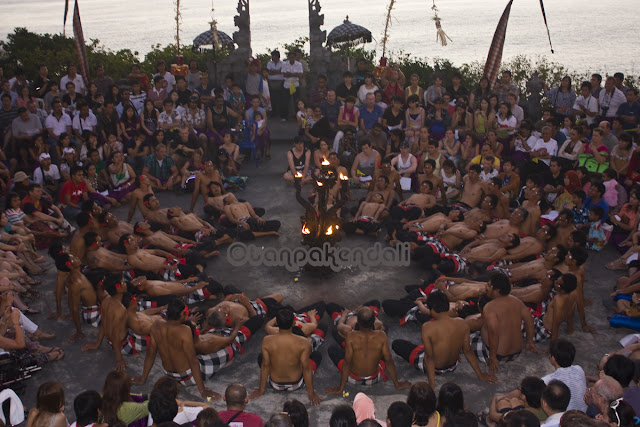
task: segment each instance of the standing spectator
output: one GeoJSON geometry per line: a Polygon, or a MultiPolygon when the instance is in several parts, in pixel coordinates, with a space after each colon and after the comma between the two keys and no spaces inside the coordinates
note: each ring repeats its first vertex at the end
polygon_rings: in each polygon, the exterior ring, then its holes
{"type": "Polygon", "coordinates": [[[0,141],[2,141],[2,146],[6,147],[11,137],[11,126],[14,120],[18,116],[18,112],[16,108],[12,106],[12,100],[10,94],[5,93],[0,96],[1,105],[0,110],[0,141]]]}
{"type": "Polygon", "coordinates": [[[302,50],[298,48],[294,49],[295,59],[298,62],[302,65],[303,72],[301,76],[299,81],[300,85],[299,87],[300,91],[299,99],[307,99],[307,77],[310,71],[309,63],[304,59],[302,54],[302,50]]]}
{"type": "Polygon", "coordinates": [[[187,88],[192,91],[199,85],[200,81],[200,77],[201,73],[198,66],[198,62],[194,59],[190,61],[189,67],[189,71],[185,77],[187,84],[187,88]]]}
{"type": "Polygon", "coordinates": [[[281,70],[284,78],[283,83],[283,87],[286,93],[288,92],[287,102],[284,106],[284,122],[288,116],[289,99],[293,98],[293,105],[297,105],[297,100],[300,99],[300,93],[298,89],[300,86],[300,82],[304,75],[304,70],[302,64],[295,59],[296,55],[293,51],[287,53],[287,62],[283,63],[281,70]]]}
{"type": "Polygon", "coordinates": [[[602,75],[596,73],[591,75],[590,82],[592,86],[591,93],[596,99],[598,99],[602,89],[601,82],[602,84],[602,75]]]}
{"type": "Polygon", "coordinates": [[[519,91],[518,87],[512,84],[512,73],[508,70],[502,71],[502,78],[499,84],[495,85],[495,92],[498,98],[498,103],[508,102],[508,93],[511,92],[515,93],[518,98],[517,102],[519,102],[519,91]]]}
{"type": "Polygon", "coordinates": [[[244,411],[245,407],[248,402],[246,389],[242,384],[235,383],[228,386],[225,391],[224,400],[228,409],[218,412],[220,419],[227,425],[241,425],[245,427],[263,427],[263,422],[260,416],[244,411]]]}
{"type": "Polygon", "coordinates": [[[108,135],[115,135],[116,139],[120,139],[120,130],[118,114],[114,106],[114,102],[110,100],[106,100],[104,105],[104,109],[102,113],[97,116],[98,124],[97,129],[102,143],[105,143],[108,139],[108,135]]]}
{"type": "Polygon", "coordinates": [[[42,129],[42,125],[39,119],[36,115],[29,112],[26,107],[20,107],[18,110],[18,116],[13,121],[11,126],[13,139],[23,166],[27,170],[31,170],[31,166],[28,162],[28,147],[34,136],[41,133],[42,129]]]}
{"type": "Polygon", "coordinates": [[[581,95],[577,97],[573,107],[573,112],[576,116],[576,119],[580,118],[584,118],[590,127],[593,122],[595,117],[599,111],[597,97],[592,95],[592,83],[586,81],[581,84],[580,91],[581,95]]]}
{"type": "Polygon", "coordinates": [[[149,78],[146,74],[142,73],[141,69],[139,64],[133,64],[131,67],[131,71],[128,77],[130,80],[134,80],[140,82],[142,90],[145,92],[149,92],[149,78]]]}
{"type": "Polygon", "coordinates": [[[346,100],[349,96],[356,98],[358,93],[358,86],[353,83],[353,74],[349,71],[345,71],[343,74],[343,83],[337,86],[336,91],[337,100],[344,104],[346,100]]]}
{"type": "Polygon", "coordinates": [[[159,60],[156,64],[156,73],[154,76],[154,83],[156,82],[155,77],[158,76],[162,77],[165,81],[165,83],[159,87],[166,89],[167,93],[170,93],[174,88],[176,84],[175,78],[166,68],[166,64],[164,60],[159,60]]]}
{"type": "Polygon", "coordinates": [[[53,101],[53,111],[45,121],[45,126],[48,132],[48,137],[47,141],[50,147],[49,153],[50,151],[54,163],[59,163],[59,159],[57,153],[57,147],[59,143],[61,134],[65,133],[68,135],[72,135],[72,122],[70,116],[63,112],[61,101],[53,101]]]}
{"type": "Polygon", "coordinates": [[[267,67],[269,74],[269,88],[272,99],[273,115],[279,114],[282,122],[286,122],[288,97],[287,94],[289,89],[284,87],[284,77],[282,73],[282,68],[284,64],[280,59],[280,52],[274,49],[271,53],[272,60],[268,62],[267,67]]]}
{"type": "Polygon", "coordinates": [[[315,106],[319,105],[327,99],[328,88],[327,87],[327,79],[325,75],[319,75],[317,78],[317,86],[310,91],[309,98],[309,103],[312,108],[315,106]]]}
{"type": "Polygon", "coordinates": [[[626,102],[626,98],[623,92],[615,87],[615,78],[610,76],[606,79],[604,88],[600,92],[599,96],[600,112],[600,116],[609,120],[616,116],[619,107],[626,102]]]}
{"type": "Polygon", "coordinates": [[[77,69],[75,64],[69,64],[67,68],[67,74],[61,78],[60,84],[59,86],[62,93],[66,93],[67,85],[68,82],[73,82],[75,86],[77,92],[82,95],[86,94],[86,89],[82,75],[77,74],[77,69]]]}
{"type": "Polygon", "coordinates": [[[147,94],[141,89],[141,84],[137,80],[132,82],[131,92],[129,98],[130,102],[134,107],[136,111],[138,116],[142,114],[144,109],[144,105],[147,98],[147,94]]]}
{"type": "Polygon", "coordinates": [[[96,78],[92,81],[97,87],[99,92],[103,94],[108,93],[109,87],[114,84],[113,80],[109,77],[105,75],[104,65],[100,64],[95,67],[96,74],[96,78]]]}
{"type": "Polygon", "coordinates": [[[627,131],[634,131],[637,127],[640,114],[640,103],[637,101],[638,97],[638,90],[633,88],[629,88],[626,93],[626,103],[622,104],[618,107],[617,114],[623,121],[623,129],[627,131]]]}
{"type": "Polygon", "coordinates": [[[34,94],[39,98],[43,98],[49,92],[54,81],[49,78],[48,73],[48,69],[46,65],[40,64],[38,70],[38,75],[34,81],[32,86],[34,94]]]}
{"type": "Polygon", "coordinates": [[[89,197],[87,185],[84,179],[84,170],[79,166],[74,166],[71,170],[71,179],[64,184],[60,189],[59,198],[59,203],[63,216],[68,219],[75,220],[75,217],[81,212],[80,205],[83,201],[87,201],[89,197]]]}
{"type": "Polygon", "coordinates": [[[545,96],[548,98],[555,109],[555,113],[556,117],[561,118],[565,116],[573,116],[573,106],[576,100],[576,94],[571,85],[571,78],[568,76],[564,76],[559,87],[556,87],[550,90],[547,88],[545,82],[545,96]]]}
{"type": "Polygon", "coordinates": [[[245,93],[248,100],[252,99],[253,96],[260,96],[262,86],[267,83],[262,81],[262,77],[259,71],[260,64],[259,60],[255,59],[250,59],[248,65],[248,72],[245,77],[245,93]]]}

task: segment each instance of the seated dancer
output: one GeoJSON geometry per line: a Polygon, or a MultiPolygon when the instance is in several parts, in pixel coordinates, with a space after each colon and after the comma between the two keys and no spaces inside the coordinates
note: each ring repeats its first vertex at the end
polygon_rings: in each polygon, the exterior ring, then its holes
{"type": "Polygon", "coordinates": [[[446,205],[447,201],[446,195],[446,191],[439,167],[437,168],[435,160],[431,159],[428,159],[423,162],[423,173],[419,173],[417,176],[418,185],[422,185],[423,182],[427,181],[431,182],[432,186],[430,193],[435,197],[439,195],[443,205],[446,205]]]}
{"type": "Polygon", "coordinates": [[[559,214],[556,220],[554,228],[556,232],[555,236],[549,241],[547,249],[554,246],[561,245],[565,247],[569,247],[569,238],[572,232],[576,231],[576,228],[573,222],[573,212],[569,209],[563,209],[559,214]]]}
{"type": "Polygon", "coordinates": [[[472,209],[480,204],[483,193],[483,183],[480,179],[480,174],[482,170],[481,166],[476,164],[472,164],[467,174],[463,178],[463,190],[461,199],[453,204],[453,208],[456,209],[462,210],[463,213],[467,213],[472,209]]]}
{"type": "Polygon", "coordinates": [[[206,314],[207,318],[214,312],[225,318],[225,322],[231,323],[240,317],[251,318],[255,316],[262,316],[273,317],[278,310],[282,307],[281,303],[283,299],[282,294],[273,294],[251,300],[237,289],[230,285],[226,285],[223,290],[223,294],[226,299],[208,310],[206,314]]]}
{"type": "Polygon", "coordinates": [[[377,192],[373,194],[371,203],[366,201],[362,202],[353,220],[348,222],[343,223],[343,229],[345,233],[366,234],[376,236],[382,225],[379,220],[384,209],[384,196],[380,193],[377,192]]]}
{"type": "Polygon", "coordinates": [[[184,385],[196,385],[203,398],[213,398],[217,400],[221,398],[219,394],[205,388],[201,372],[200,364],[196,355],[193,333],[191,327],[185,324],[190,313],[189,309],[182,300],[176,298],[169,303],[167,309],[167,320],[157,320],[151,325],[150,344],[145,360],[142,375],[133,379],[133,384],[144,384],[153,366],[157,352],[159,352],[165,374],[174,378],[184,385]]]}
{"type": "MultiPolygon", "coordinates": [[[[400,202],[395,206],[391,208],[390,213],[392,222],[396,224],[417,219],[423,216],[429,216],[432,212],[430,210],[436,206],[436,200],[434,196],[430,194],[433,188],[431,181],[424,181],[420,186],[420,192],[412,195],[408,198],[400,202]]],[[[388,230],[390,235],[392,230],[388,230]]]]}
{"type": "Polygon", "coordinates": [[[88,232],[98,232],[100,228],[99,223],[97,218],[93,218],[91,214],[83,212],[80,212],[76,217],[78,228],[73,234],[69,246],[69,252],[80,259],[82,261],[86,261],[86,251],[84,239],[84,235],[88,232]]]}
{"type": "MultiPolygon", "coordinates": [[[[474,238],[485,231],[487,227],[482,221],[477,221],[469,225],[462,222],[445,224],[444,230],[438,232],[435,237],[430,237],[422,233],[411,231],[405,234],[404,230],[398,230],[397,237],[411,242],[411,246],[416,259],[419,262],[427,269],[432,269],[440,263],[439,259],[445,257],[455,259],[456,262],[464,264],[456,267],[457,272],[463,271],[466,266],[466,261],[459,255],[452,252],[461,246],[464,242],[474,238]]],[[[390,244],[394,244],[393,240],[390,244]]]]}
{"type": "Polygon", "coordinates": [[[373,177],[372,182],[376,184],[375,186],[369,186],[369,194],[373,191],[381,191],[377,183],[384,181],[386,185],[385,189],[387,189],[392,192],[389,198],[385,193],[385,200],[390,200],[388,207],[392,206],[391,203],[395,198],[396,194],[401,202],[403,199],[403,195],[400,180],[400,175],[396,169],[391,166],[391,159],[386,157],[382,161],[380,169],[376,170],[373,177]],[[386,178],[381,181],[382,177],[386,178]]]}
{"type": "Polygon", "coordinates": [[[530,309],[534,318],[535,333],[534,342],[539,342],[545,339],[550,338],[553,342],[559,338],[559,327],[564,322],[568,323],[566,329],[567,333],[573,333],[573,320],[576,306],[577,294],[575,291],[577,286],[577,278],[572,274],[556,274],[553,283],[553,294],[555,294],[547,305],[542,304],[543,309],[539,312],[530,309]]]}
{"type": "Polygon", "coordinates": [[[588,257],[588,252],[583,244],[582,246],[573,246],[569,247],[568,251],[563,263],[556,266],[561,273],[568,273],[572,274],[576,277],[577,281],[576,295],[577,299],[576,303],[582,330],[585,332],[595,333],[596,329],[588,325],[586,321],[585,309],[584,284],[586,276],[585,268],[588,257]]]}
{"type": "Polygon", "coordinates": [[[120,272],[132,269],[127,260],[127,256],[123,254],[118,254],[103,247],[101,238],[96,232],[87,232],[84,237],[86,252],[86,261],[88,266],[92,269],[103,269],[110,272],[120,272]]]}
{"type": "Polygon", "coordinates": [[[512,283],[516,283],[528,279],[540,280],[540,279],[546,272],[564,261],[567,252],[565,248],[561,246],[559,247],[554,247],[541,258],[528,262],[510,265],[508,269],[495,267],[495,269],[507,275],[512,283]]]}
{"type": "Polygon", "coordinates": [[[159,280],[148,280],[146,276],[138,276],[130,281],[131,292],[135,291],[139,299],[149,296],[152,300],[156,299],[156,306],[158,301],[166,302],[166,299],[157,299],[157,297],[184,297],[187,304],[203,301],[217,294],[218,288],[217,282],[210,283],[207,281],[200,281],[196,280],[184,282],[159,280]]]}
{"type": "Polygon", "coordinates": [[[258,216],[249,202],[240,202],[236,200],[225,199],[224,212],[226,216],[226,220],[237,226],[238,230],[238,238],[252,240],[257,237],[268,236],[278,236],[277,232],[282,224],[277,220],[265,220],[258,216]]]}
{"type": "Polygon", "coordinates": [[[103,212],[98,218],[101,227],[103,232],[101,235],[102,238],[108,240],[108,244],[113,245],[113,247],[117,247],[120,237],[125,234],[129,234],[133,233],[133,228],[130,223],[123,221],[119,221],[115,215],[109,212],[103,212]]]}
{"type": "Polygon", "coordinates": [[[360,329],[349,332],[345,341],[345,350],[335,345],[329,348],[329,356],[341,373],[341,381],[339,386],[327,388],[325,392],[329,394],[342,394],[347,381],[360,385],[377,383],[382,379],[386,380],[385,368],[388,372],[397,390],[408,389],[412,385],[407,381],[398,381],[396,368],[390,350],[387,336],[385,332],[374,329],[376,317],[374,310],[367,306],[357,309],[357,324],[360,329]]]}
{"type": "Polygon", "coordinates": [[[68,290],[68,305],[72,320],[76,328],[76,332],[67,341],[72,342],[80,340],[83,336],[80,315],[84,322],[94,327],[99,327],[101,320],[101,315],[97,293],[96,289],[93,285],[81,271],[83,266],[81,260],[73,255],[64,253],[57,256],[55,260],[57,269],[61,271],[69,273],[65,283],[68,290]]]}
{"type": "Polygon", "coordinates": [[[171,226],[170,231],[180,235],[198,243],[197,249],[207,258],[219,255],[219,251],[215,249],[220,245],[233,242],[233,239],[221,229],[217,230],[212,225],[198,217],[197,215],[192,213],[188,214],[184,213],[180,207],[174,207],[166,211],[171,226]]]}
{"type": "MultiPolygon", "coordinates": [[[[356,313],[359,307],[354,310],[346,309],[338,304],[334,303],[329,303],[326,307],[327,312],[331,318],[336,328],[334,332],[334,337],[343,349],[345,346],[345,339],[350,332],[358,329],[356,313]]],[[[373,329],[383,331],[385,330],[385,326],[377,317],[380,311],[381,305],[378,300],[371,300],[362,305],[372,309],[376,317],[374,321],[374,325],[373,329]]]]}
{"type": "Polygon", "coordinates": [[[544,252],[544,245],[537,237],[527,236],[525,237],[520,237],[520,243],[518,246],[508,249],[506,254],[495,264],[499,266],[512,264],[516,261],[532,259],[538,256],[544,252]]]}
{"type": "Polygon", "coordinates": [[[127,328],[127,316],[126,309],[122,302],[128,291],[126,282],[118,275],[111,275],[104,280],[103,287],[104,291],[108,294],[101,302],[100,307],[102,318],[102,322],[100,325],[99,334],[96,343],[83,346],[82,351],[97,350],[105,337],[114,351],[116,362],[115,370],[124,371],[127,365],[122,356],[123,354],[130,355],[134,355],[146,350],[149,345],[149,336],[144,336],[136,334],[127,328]]]}
{"type": "Polygon", "coordinates": [[[131,197],[130,206],[127,217],[127,222],[131,222],[136,211],[136,209],[140,209],[142,211],[140,207],[143,203],[143,198],[148,194],[154,195],[152,184],[150,180],[144,175],[137,175],[136,180],[137,188],[130,193],[131,197]]]}
{"type": "Polygon", "coordinates": [[[255,399],[264,394],[267,382],[276,390],[285,391],[294,391],[305,385],[310,402],[314,405],[318,405],[322,399],[315,391],[313,385],[313,377],[322,359],[321,354],[317,351],[313,351],[311,343],[306,338],[299,336],[293,332],[295,317],[293,310],[285,308],[279,310],[275,317],[278,330],[277,334],[268,336],[263,339],[261,353],[258,362],[260,366],[260,386],[249,395],[250,399],[255,399]]]}
{"type": "Polygon", "coordinates": [[[137,298],[129,293],[123,294],[122,303],[126,310],[126,324],[130,331],[139,336],[150,336],[152,324],[157,320],[163,320],[161,313],[162,312],[167,309],[167,305],[147,309],[140,311],[137,309],[139,308],[137,298]]]}
{"type": "Polygon", "coordinates": [[[518,247],[520,244],[520,237],[516,234],[511,233],[500,236],[496,239],[485,239],[472,242],[460,251],[459,254],[467,259],[468,263],[473,263],[490,264],[497,260],[502,259],[507,255],[509,250],[518,247]]]}
{"type": "Polygon", "coordinates": [[[167,217],[167,213],[171,208],[160,208],[160,204],[156,196],[151,193],[143,196],[142,203],[139,207],[142,214],[146,221],[150,223],[154,229],[167,228],[170,226],[170,218],[167,217]]]}
{"type": "Polygon", "coordinates": [[[161,249],[178,255],[185,258],[188,264],[204,264],[203,258],[219,255],[219,251],[206,252],[206,251],[199,252],[198,248],[201,244],[189,239],[180,236],[168,234],[163,231],[158,231],[152,232],[150,224],[143,222],[136,222],[133,227],[133,234],[141,238],[139,244],[144,247],[149,247],[161,249]]]}
{"type": "Polygon", "coordinates": [[[527,286],[517,287],[512,288],[510,294],[519,299],[529,307],[541,307],[549,302],[553,296],[551,293],[554,288],[554,278],[561,274],[557,269],[553,269],[546,272],[546,274],[540,278],[539,283],[535,283],[527,286]]]}
{"type": "Polygon", "coordinates": [[[204,162],[204,171],[195,175],[194,190],[192,196],[189,212],[193,212],[199,196],[202,195],[204,205],[206,206],[208,202],[208,197],[211,184],[215,182],[223,189],[223,182],[220,173],[212,161],[208,160],[204,162]]]}
{"type": "MultiPolygon", "coordinates": [[[[315,303],[298,310],[294,310],[294,318],[293,333],[297,335],[303,336],[308,338],[312,345],[312,351],[316,351],[324,343],[326,334],[326,327],[321,327],[318,323],[325,311],[326,306],[323,300],[315,303]]],[[[275,335],[279,333],[279,328],[274,317],[265,324],[264,328],[267,335],[275,335]]]]}
{"type": "Polygon", "coordinates": [[[493,195],[486,195],[482,200],[479,207],[476,207],[464,214],[464,219],[465,223],[470,223],[476,221],[481,221],[485,222],[490,223],[495,219],[494,212],[494,208],[497,202],[497,197],[493,195]]]}
{"type": "Polygon", "coordinates": [[[437,213],[424,218],[406,222],[401,229],[408,232],[414,231],[427,235],[436,234],[439,230],[444,230],[446,226],[453,223],[462,221],[466,219],[461,211],[457,210],[451,210],[448,215],[441,213],[437,213]]]}
{"type": "Polygon", "coordinates": [[[488,364],[490,374],[495,374],[498,370],[499,361],[512,361],[520,355],[523,346],[522,327],[523,321],[526,334],[526,349],[535,353],[540,353],[534,344],[534,323],[532,315],[522,301],[510,295],[511,285],[507,276],[501,273],[492,273],[489,280],[488,289],[488,295],[492,300],[484,306],[482,313],[484,320],[481,330],[470,335],[470,344],[479,360],[488,364]]]}
{"type": "Polygon", "coordinates": [[[121,251],[126,254],[126,259],[130,269],[129,273],[134,279],[135,270],[139,270],[147,272],[151,272],[162,279],[172,281],[176,279],[185,279],[192,276],[196,276],[204,270],[203,265],[190,265],[181,263],[180,259],[175,258],[173,254],[157,249],[140,249],[137,240],[133,235],[125,234],[120,239],[119,246],[121,251]]]}
{"type": "Polygon", "coordinates": [[[435,389],[435,374],[441,374],[454,371],[460,362],[459,353],[463,351],[467,360],[480,380],[492,383],[498,382],[494,375],[486,374],[481,371],[476,357],[470,345],[470,328],[463,319],[449,317],[449,302],[445,294],[437,289],[428,295],[426,302],[434,321],[423,323],[422,328],[422,345],[417,346],[406,340],[399,339],[393,341],[392,346],[393,351],[403,358],[416,368],[427,375],[429,385],[435,389]]]}
{"type": "Polygon", "coordinates": [[[505,234],[510,233],[521,235],[527,235],[523,231],[524,220],[528,217],[528,211],[522,208],[516,208],[511,214],[509,218],[497,221],[487,225],[487,230],[483,233],[486,238],[497,238],[505,234]]]}

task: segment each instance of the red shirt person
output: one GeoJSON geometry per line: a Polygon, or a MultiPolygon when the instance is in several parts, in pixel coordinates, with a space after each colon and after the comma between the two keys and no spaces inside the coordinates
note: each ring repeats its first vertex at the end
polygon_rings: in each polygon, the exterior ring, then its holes
{"type": "Polygon", "coordinates": [[[68,219],[75,219],[76,215],[81,212],[80,206],[81,202],[88,199],[88,188],[84,178],[84,172],[81,167],[76,166],[71,169],[71,179],[62,186],[59,193],[59,202],[62,213],[68,219]]]}

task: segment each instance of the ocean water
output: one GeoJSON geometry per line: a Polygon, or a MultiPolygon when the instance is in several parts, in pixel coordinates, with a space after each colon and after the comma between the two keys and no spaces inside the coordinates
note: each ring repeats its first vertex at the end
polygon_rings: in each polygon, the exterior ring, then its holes
{"type": "MultiPolygon", "coordinates": [[[[639,0],[604,1],[600,0],[546,0],[545,6],[555,54],[551,54],[538,0],[515,0],[512,6],[503,56],[504,61],[522,53],[534,57],[543,55],[576,71],[597,71],[607,75],[619,71],[638,76],[640,72],[640,45],[637,30],[639,0]]],[[[397,0],[393,11],[387,51],[393,54],[402,51],[421,58],[444,58],[458,64],[477,60],[484,63],[498,21],[508,0],[436,0],[443,29],[452,40],[445,48],[436,42],[436,30],[432,19],[432,0],[397,0]]],[[[142,56],[157,44],[165,45],[175,41],[175,14],[173,0],[79,0],[85,39],[99,39],[104,46],[113,49],[129,48],[142,56]]],[[[308,6],[306,0],[250,0],[253,53],[263,53],[308,34],[308,6]]],[[[62,33],[64,0],[0,0],[0,41],[18,25],[40,33],[62,33]]],[[[327,34],[348,15],[350,20],[369,29],[375,39],[368,47],[376,50],[379,57],[388,0],[320,0],[327,34]]],[[[182,25],[181,38],[185,44],[210,27],[212,0],[181,0],[182,25]]],[[[219,30],[232,34],[236,29],[233,24],[237,4],[235,0],[216,0],[213,5],[219,30]]],[[[71,23],[73,4],[71,0],[66,34],[72,34],[71,23]]]]}

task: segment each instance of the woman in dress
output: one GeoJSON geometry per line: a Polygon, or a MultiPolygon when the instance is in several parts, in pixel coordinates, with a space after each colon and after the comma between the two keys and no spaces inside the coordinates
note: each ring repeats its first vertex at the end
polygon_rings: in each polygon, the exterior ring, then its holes
{"type": "Polygon", "coordinates": [[[463,102],[458,102],[456,105],[454,114],[453,114],[451,126],[455,131],[458,131],[459,138],[462,138],[459,136],[465,134],[473,130],[473,116],[467,109],[467,105],[463,102]]]}
{"type": "Polygon", "coordinates": [[[496,115],[496,121],[494,125],[498,139],[508,152],[504,154],[509,154],[510,150],[510,142],[512,135],[513,135],[517,125],[517,119],[512,115],[509,104],[505,102],[500,104],[498,113],[496,115]]]}
{"type": "Polygon", "coordinates": [[[124,157],[123,153],[118,151],[112,155],[112,162],[108,167],[110,179],[110,185],[109,196],[113,198],[120,203],[125,203],[129,201],[131,192],[135,190],[136,186],[135,184],[136,174],[132,167],[124,161],[124,157]]]}
{"type": "Polygon", "coordinates": [[[155,108],[152,100],[148,99],[144,102],[144,106],[141,123],[140,123],[142,128],[147,134],[150,138],[153,134],[157,128],[158,119],[159,113],[155,108]]]}
{"type": "Polygon", "coordinates": [[[122,116],[120,120],[121,133],[127,140],[134,138],[137,131],[140,127],[140,121],[132,105],[129,105],[124,108],[122,116]]]}
{"type": "Polygon", "coordinates": [[[404,95],[405,103],[408,104],[408,100],[411,95],[417,95],[419,100],[422,100],[424,96],[424,89],[419,86],[419,76],[416,74],[412,74],[410,77],[410,85],[405,88],[404,95]]]}
{"type": "Polygon", "coordinates": [[[489,81],[487,77],[483,76],[480,80],[477,88],[473,91],[471,93],[469,97],[469,105],[473,107],[474,109],[478,109],[480,105],[480,101],[489,97],[492,92],[489,86],[489,81]]]}
{"type": "Polygon", "coordinates": [[[454,131],[452,128],[448,128],[445,132],[445,136],[440,142],[445,158],[452,160],[455,165],[460,161],[461,157],[460,142],[456,140],[454,131]]]}
{"type": "Polygon", "coordinates": [[[360,104],[364,105],[366,100],[366,95],[370,93],[375,93],[379,88],[374,83],[374,76],[370,73],[366,73],[365,76],[364,83],[360,87],[357,94],[360,104]]]}
{"type": "Polygon", "coordinates": [[[474,115],[474,130],[476,138],[481,142],[486,138],[486,134],[487,130],[491,128],[490,123],[491,116],[489,108],[490,107],[488,98],[482,98],[479,102],[479,108],[476,109],[474,115]]]}
{"type": "Polygon", "coordinates": [[[560,160],[564,170],[575,169],[579,155],[584,152],[583,131],[581,126],[573,126],[569,133],[569,137],[562,145],[558,151],[557,155],[560,160]]]}
{"type": "Polygon", "coordinates": [[[425,111],[419,103],[419,99],[417,95],[411,95],[408,99],[408,107],[405,112],[405,140],[412,145],[418,135],[421,128],[424,127],[425,119],[425,111]]]}

